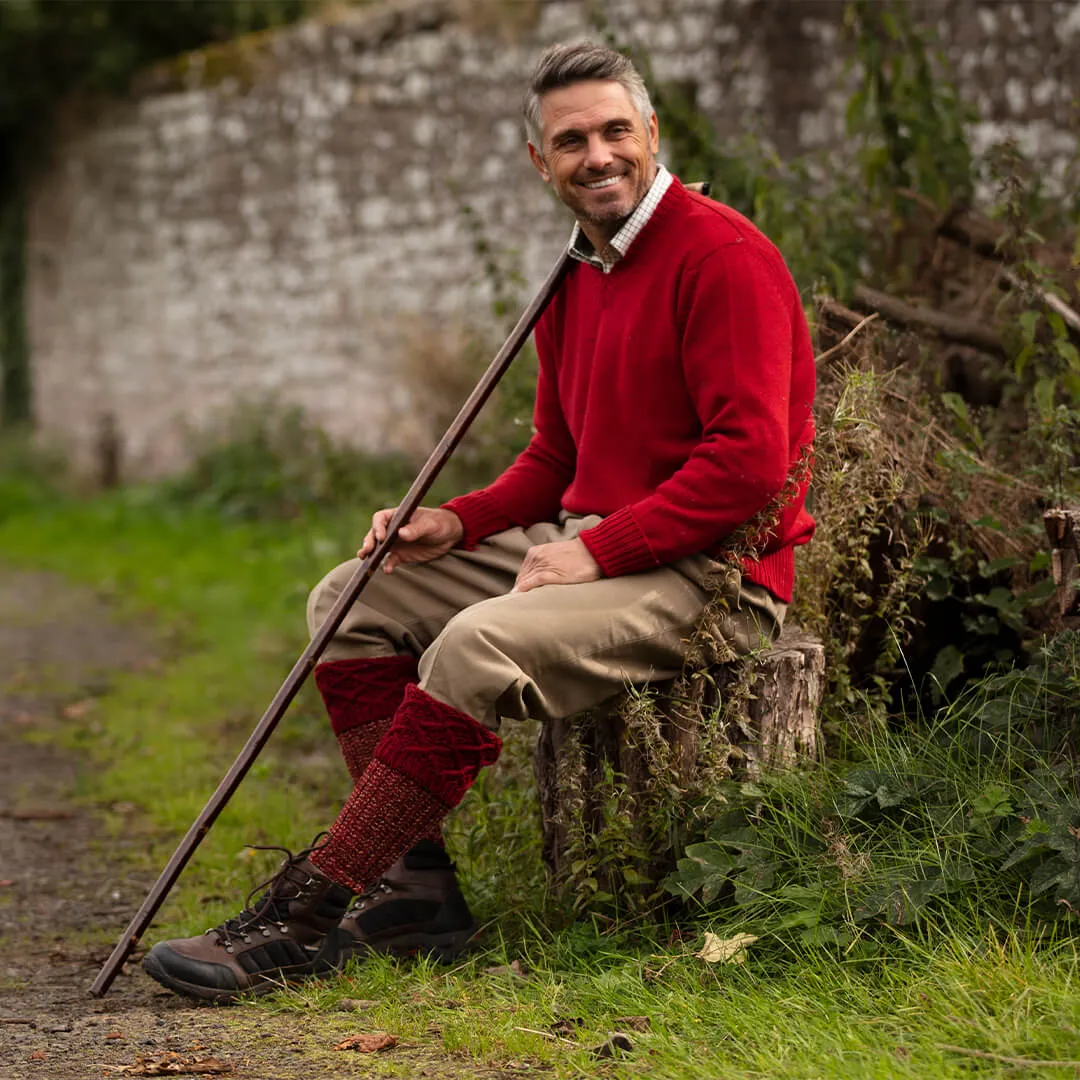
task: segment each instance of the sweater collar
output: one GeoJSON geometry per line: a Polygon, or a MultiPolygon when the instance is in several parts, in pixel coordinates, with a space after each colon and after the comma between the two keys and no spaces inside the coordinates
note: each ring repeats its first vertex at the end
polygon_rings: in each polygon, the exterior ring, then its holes
{"type": "Polygon", "coordinates": [[[672,182],[672,175],[663,164],[658,164],[657,173],[650,188],[602,252],[597,252],[578,224],[575,224],[568,246],[568,253],[574,258],[609,274],[618,261],[625,257],[631,245],[650,219],[672,182]]]}

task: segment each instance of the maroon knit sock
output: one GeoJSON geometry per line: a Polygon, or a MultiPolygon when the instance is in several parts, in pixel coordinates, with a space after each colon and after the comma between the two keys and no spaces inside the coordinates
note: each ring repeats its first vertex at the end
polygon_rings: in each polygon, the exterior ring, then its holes
{"type": "Polygon", "coordinates": [[[483,766],[494,763],[501,749],[501,739],[467,715],[433,698],[415,686],[409,686],[388,732],[376,748],[373,759],[343,807],[324,845],[309,858],[320,870],[335,881],[360,891],[388,868],[415,843],[436,828],[448,812],[460,802],[483,766]]]}
{"type": "Polygon", "coordinates": [[[351,659],[320,664],[315,670],[315,680],[322,697],[345,762],[354,781],[358,780],[371,761],[375,746],[387,731],[408,685],[417,682],[417,662],[412,656],[390,656],[383,657],[351,659]]]}
{"type": "MultiPolygon", "coordinates": [[[[344,761],[355,784],[372,761],[375,748],[388,731],[406,688],[417,681],[417,662],[412,656],[396,656],[350,659],[323,663],[315,668],[315,681],[321,694],[344,761]]],[[[421,838],[445,847],[441,826],[437,824],[421,838]]]]}

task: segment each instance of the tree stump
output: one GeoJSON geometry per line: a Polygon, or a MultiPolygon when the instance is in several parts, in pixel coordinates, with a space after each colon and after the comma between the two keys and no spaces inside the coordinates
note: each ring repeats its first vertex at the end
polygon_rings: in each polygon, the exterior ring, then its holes
{"type": "Polygon", "coordinates": [[[1045,512],[1044,523],[1051,545],[1052,572],[1056,590],[1055,596],[1058,615],[1066,628],[1080,627],[1080,508],[1054,508],[1045,512]]]}
{"type": "Polygon", "coordinates": [[[771,648],[740,661],[696,672],[669,685],[632,693],[607,712],[583,714],[541,727],[534,762],[543,822],[543,853],[554,887],[571,895],[576,910],[612,909],[631,915],[655,906],[663,896],[661,885],[688,841],[701,829],[728,784],[815,758],[821,749],[817,709],[824,689],[825,651],[819,640],[790,627],[771,648]]]}

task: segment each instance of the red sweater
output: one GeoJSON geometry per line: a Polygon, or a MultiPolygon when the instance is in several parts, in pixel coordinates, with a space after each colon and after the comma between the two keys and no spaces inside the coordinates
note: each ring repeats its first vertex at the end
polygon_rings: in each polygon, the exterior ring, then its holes
{"type": "Polygon", "coordinates": [[[698,552],[718,553],[726,537],[775,501],[791,475],[799,479],[755,559],[743,559],[743,574],[790,602],[794,575],[793,547],[810,539],[815,524],[804,508],[807,474],[797,464],[808,456],[814,430],[811,408],[816,384],[813,351],[798,292],[777,249],[741,214],[673,183],[625,256],[608,275],[586,264],[575,264],[535,331],[540,364],[532,442],[492,485],[445,503],[463,521],[467,549],[495,531],[557,519],[561,509],[576,515],[600,514],[605,520],[579,534],[606,577],[647,570],[698,552]]]}

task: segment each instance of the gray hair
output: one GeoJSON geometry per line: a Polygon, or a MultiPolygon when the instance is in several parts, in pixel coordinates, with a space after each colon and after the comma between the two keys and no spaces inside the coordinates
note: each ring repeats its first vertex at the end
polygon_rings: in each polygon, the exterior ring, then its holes
{"type": "Polygon", "coordinates": [[[641,116],[643,123],[647,129],[653,109],[645,83],[628,58],[620,53],[592,42],[553,45],[545,52],[536,65],[524,100],[523,111],[528,140],[538,149],[542,149],[541,99],[548,92],[586,80],[604,80],[616,82],[623,87],[641,116]]]}

